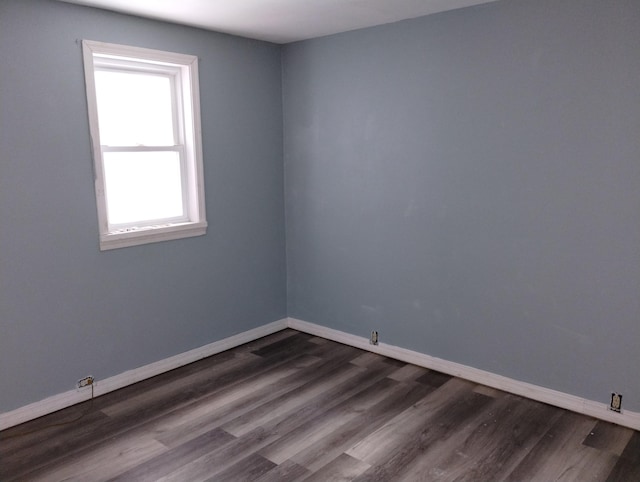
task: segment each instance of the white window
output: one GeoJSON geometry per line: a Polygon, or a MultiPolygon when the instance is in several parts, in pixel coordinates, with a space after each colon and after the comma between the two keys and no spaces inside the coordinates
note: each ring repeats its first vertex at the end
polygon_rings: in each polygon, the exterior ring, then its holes
{"type": "Polygon", "coordinates": [[[89,119],[95,167],[95,186],[100,232],[100,249],[104,250],[205,234],[207,225],[205,214],[203,170],[201,139],[197,58],[193,56],[84,40],[83,48],[89,119]]]}

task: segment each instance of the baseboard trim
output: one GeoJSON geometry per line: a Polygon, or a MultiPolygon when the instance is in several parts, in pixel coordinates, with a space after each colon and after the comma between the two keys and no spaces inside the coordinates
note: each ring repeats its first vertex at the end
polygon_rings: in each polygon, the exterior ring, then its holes
{"type": "MultiPolygon", "coordinates": [[[[244,344],[284,329],[288,327],[288,319],[285,318],[235,335],[177,355],[101,380],[97,379],[94,385],[94,396],[99,396],[171,370],[244,344]]],[[[0,431],[87,400],[91,398],[91,388],[85,388],[80,390],[72,390],[52,396],[37,402],[0,414],[0,431]]]]}
{"type": "MultiPolygon", "coordinates": [[[[590,400],[532,384],[392,345],[381,343],[376,346],[370,345],[367,338],[351,334],[294,318],[285,318],[165,359],[102,380],[98,379],[94,386],[94,395],[99,396],[171,370],[255,340],[289,327],[293,329],[434,370],[555,406],[640,431],[640,413],[626,410],[619,414],[608,410],[606,404],[590,400]]],[[[81,390],[72,390],[52,396],[37,402],[0,414],[0,431],[87,400],[91,398],[91,390],[86,388],[81,390]]]]}
{"type": "Polygon", "coordinates": [[[514,394],[623,426],[636,430],[640,430],[640,413],[626,410],[620,413],[610,411],[606,404],[590,400],[507,377],[396,346],[383,343],[372,346],[367,338],[351,334],[293,318],[287,318],[287,324],[290,328],[368,351],[444,373],[514,394]]]}

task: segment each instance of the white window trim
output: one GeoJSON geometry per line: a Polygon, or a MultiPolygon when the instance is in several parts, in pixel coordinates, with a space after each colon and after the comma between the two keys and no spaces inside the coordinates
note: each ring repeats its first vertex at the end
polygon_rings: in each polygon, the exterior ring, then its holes
{"type": "Polygon", "coordinates": [[[92,41],[83,39],[83,53],[90,133],[94,163],[95,190],[98,215],[101,250],[106,250],[202,235],[206,234],[207,226],[205,209],[203,163],[201,135],[200,106],[197,57],[188,55],[149,49],[92,41]],[[95,69],[94,56],[122,59],[137,59],[154,64],[178,68],[183,96],[178,102],[182,109],[181,127],[184,131],[184,147],[186,158],[186,172],[184,178],[187,196],[187,220],[142,227],[111,229],[108,222],[105,192],[105,185],[102,152],[104,147],[100,143],[100,138],[94,73],[95,69]]]}

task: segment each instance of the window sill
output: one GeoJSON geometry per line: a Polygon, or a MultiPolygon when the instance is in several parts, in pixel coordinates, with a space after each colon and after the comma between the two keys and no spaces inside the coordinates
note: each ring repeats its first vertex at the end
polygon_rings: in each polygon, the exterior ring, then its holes
{"type": "Polygon", "coordinates": [[[145,244],[198,236],[205,235],[207,228],[207,224],[205,220],[204,222],[193,222],[147,227],[128,231],[122,230],[111,232],[101,235],[100,242],[100,250],[102,251],[145,244]]]}

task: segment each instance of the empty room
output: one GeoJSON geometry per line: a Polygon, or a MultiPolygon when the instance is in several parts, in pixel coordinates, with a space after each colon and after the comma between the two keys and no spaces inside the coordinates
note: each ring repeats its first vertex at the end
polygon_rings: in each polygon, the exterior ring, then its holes
{"type": "Polygon", "coordinates": [[[0,480],[128,480],[221,481],[640,480],[640,0],[197,0],[0,0],[0,480]]]}

